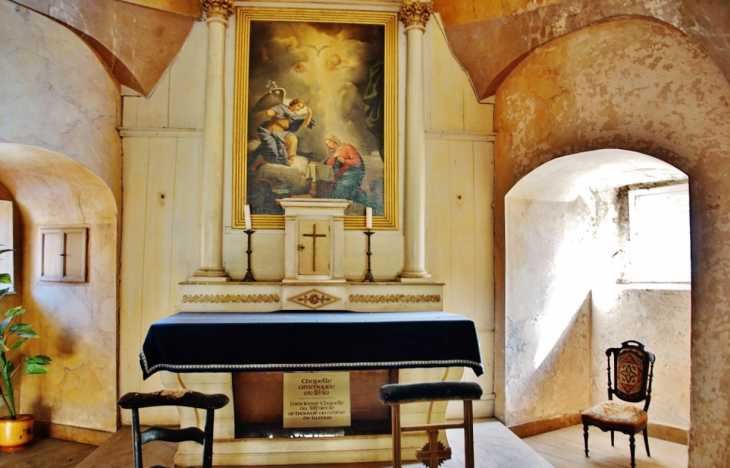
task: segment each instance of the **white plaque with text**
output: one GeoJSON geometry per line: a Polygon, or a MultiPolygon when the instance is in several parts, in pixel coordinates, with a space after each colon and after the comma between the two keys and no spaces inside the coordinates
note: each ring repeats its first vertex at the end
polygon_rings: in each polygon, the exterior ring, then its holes
{"type": "Polygon", "coordinates": [[[342,427],[351,425],[350,390],[350,372],[295,372],[283,374],[283,428],[320,427],[342,427]]]}

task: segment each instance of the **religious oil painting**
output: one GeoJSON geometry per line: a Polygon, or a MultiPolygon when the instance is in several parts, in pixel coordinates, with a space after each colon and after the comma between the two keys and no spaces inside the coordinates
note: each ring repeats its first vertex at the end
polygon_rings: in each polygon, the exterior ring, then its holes
{"type": "Polygon", "coordinates": [[[373,229],[397,229],[398,196],[397,87],[397,13],[382,12],[297,9],[239,8],[236,15],[236,52],[234,106],[233,188],[232,207],[234,228],[245,228],[245,205],[249,207],[254,229],[284,229],[283,210],[276,200],[288,198],[346,199],[353,202],[345,212],[345,229],[364,229],[366,209],[371,207],[373,229]]]}

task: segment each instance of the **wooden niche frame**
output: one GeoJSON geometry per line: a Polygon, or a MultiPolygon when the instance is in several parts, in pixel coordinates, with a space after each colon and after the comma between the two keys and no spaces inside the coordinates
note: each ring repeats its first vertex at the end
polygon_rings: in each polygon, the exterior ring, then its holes
{"type": "Polygon", "coordinates": [[[284,229],[284,216],[275,199],[293,197],[346,198],[354,201],[345,218],[345,229],[362,230],[366,225],[365,206],[370,205],[373,210],[373,230],[398,230],[398,12],[391,12],[285,8],[237,7],[236,18],[232,183],[232,228],[245,229],[245,206],[249,204],[253,229],[284,229]],[[334,164],[329,169],[324,163],[333,153],[331,135],[338,139],[340,161],[355,161],[355,165],[334,164]],[[296,99],[303,100],[303,107],[291,103],[296,99]],[[357,169],[357,154],[364,169],[357,169]]]}

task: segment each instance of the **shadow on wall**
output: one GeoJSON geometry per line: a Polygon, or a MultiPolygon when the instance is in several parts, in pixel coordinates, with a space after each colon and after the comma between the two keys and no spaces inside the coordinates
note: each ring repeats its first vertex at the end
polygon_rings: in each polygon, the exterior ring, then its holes
{"type": "Polygon", "coordinates": [[[22,145],[0,144],[0,183],[5,185],[17,204],[24,230],[15,247],[23,251],[22,295],[19,300],[27,310],[26,315],[42,339],[28,341],[28,353],[52,356],[54,365],[44,380],[23,377],[21,388],[21,412],[32,412],[39,422],[86,428],[110,432],[116,430],[117,269],[117,216],[115,200],[108,186],[94,173],[79,163],[63,155],[42,149],[22,145]],[[82,228],[88,235],[86,250],[86,276],[77,282],[44,281],[39,278],[44,255],[40,228],[82,228]]]}

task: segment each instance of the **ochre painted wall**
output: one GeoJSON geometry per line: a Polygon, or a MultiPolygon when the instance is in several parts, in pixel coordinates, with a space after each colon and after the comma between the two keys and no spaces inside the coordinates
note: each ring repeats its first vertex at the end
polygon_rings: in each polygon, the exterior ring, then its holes
{"type": "MultiPolygon", "coordinates": [[[[730,301],[730,287],[727,283],[730,240],[727,178],[730,174],[730,85],[716,65],[681,32],[660,22],[638,18],[622,18],[591,26],[555,40],[536,49],[507,77],[496,95],[495,126],[498,133],[495,148],[495,251],[497,350],[496,388],[504,383],[503,355],[504,343],[499,342],[504,326],[504,196],[515,183],[538,166],[558,156],[601,148],[623,148],[651,155],[675,166],[689,176],[691,204],[692,254],[692,350],[690,466],[717,467],[730,465],[730,448],[725,444],[730,434],[730,408],[726,403],[730,398],[730,391],[725,383],[730,377],[730,353],[724,332],[730,325],[730,317],[724,312],[730,301]]],[[[498,393],[497,412],[505,409],[498,393]]]]}
{"type": "Polygon", "coordinates": [[[12,2],[0,2],[0,83],[0,180],[16,200],[24,230],[15,247],[22,250],[22,284],[20,301],[27,309],[26,320],[34,325],[41,338],[24,344],[24,352],[48,354],[54,361],[48,376],[22,376],[20,411],[35,413],[38,422],[51,423],[51,434],[56,434],[54,427],[91,429],[90,433],[114,432],[117,426],[116,388],[118,228],[116,219],[121,200],[121,142],[116,128],[119,124],[120,106],[119,87],[94,52],[68,28],[12,2]],[[89,231],[87,282],[76,284],[44,283],[39,281],[40,259],[39,226],[86,226],[89,231]]]}

